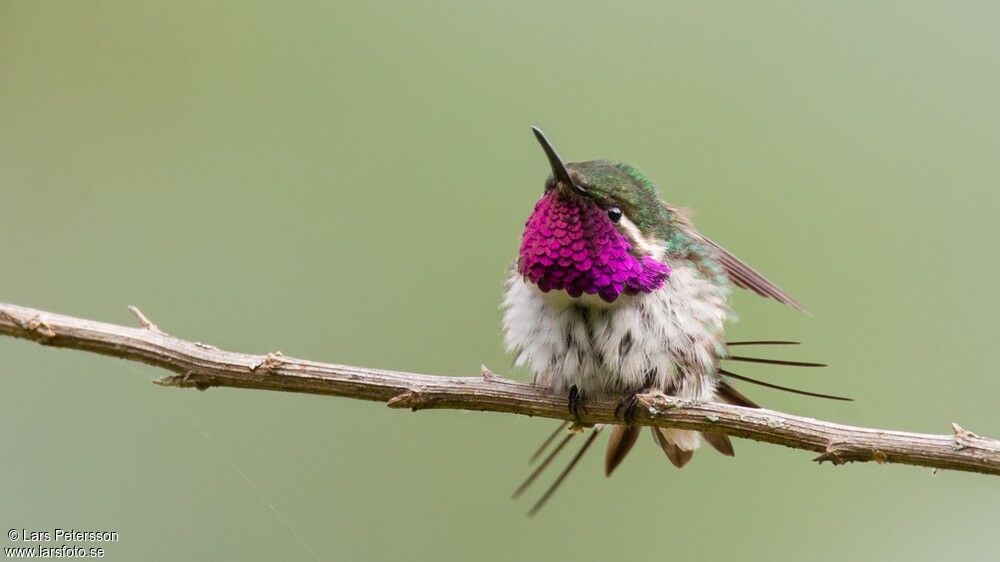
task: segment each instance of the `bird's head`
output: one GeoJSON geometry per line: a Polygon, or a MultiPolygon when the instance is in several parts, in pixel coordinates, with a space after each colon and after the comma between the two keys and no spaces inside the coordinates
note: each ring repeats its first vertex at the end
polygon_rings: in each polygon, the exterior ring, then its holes
{"type": "Polygon", "coordinates": [[[612,303],[622,294],[650,292],[663,286],[671,270],[664,260],[665,242],[671,231],[672,212],[661,200],[653,183],[637,169],[626,163],[601,160],[564,163],[539,129],[532,128],[546,155],[553,172],[545,183],[544,193],[526,222],[518,264],[519,272],[543,291],[563,290],[575,299],[587,294],[597,295],[606,302],[612,303]]]}

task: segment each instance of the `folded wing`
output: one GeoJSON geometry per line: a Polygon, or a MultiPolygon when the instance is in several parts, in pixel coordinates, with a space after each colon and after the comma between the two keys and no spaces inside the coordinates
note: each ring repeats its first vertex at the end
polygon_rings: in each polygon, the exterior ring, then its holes
{"type": "Polygon", "coordinates": [[[708,238],[697,235],[705,244],[714,251],[715,257],[722,267],[733,284],[741,288],[753,291],[759,295],[777,300],[800,311],[805,311],[801,304],[779,287],[767,279],[744,262],[708,238]]]}

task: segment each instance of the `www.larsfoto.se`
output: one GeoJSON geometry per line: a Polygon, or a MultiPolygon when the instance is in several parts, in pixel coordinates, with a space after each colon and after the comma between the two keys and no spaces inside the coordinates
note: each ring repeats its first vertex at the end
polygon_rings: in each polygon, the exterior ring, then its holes
{"type": "Polygon", "coordinates": [[[28,546],[4,547],[3,554],[5,558],[103,558],[105,555],[105,550],[100,547],[83,547],[72,545],[46,546],[40,545],[28,546]]]}

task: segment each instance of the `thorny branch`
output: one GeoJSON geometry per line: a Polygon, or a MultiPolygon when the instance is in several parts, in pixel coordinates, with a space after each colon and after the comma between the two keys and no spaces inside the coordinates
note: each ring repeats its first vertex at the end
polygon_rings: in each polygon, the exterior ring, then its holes
{"type": "MultiPolygon", "coordinates": [[[[276,352],[261,356],[225,351],[206,344],[184,340],[164,333],[135,307],[130,307],[141,327],[135,328],[93,321],[13,305],[0,303],[0,334],[32,340],[43,345],[87,351],[150,364],[177,373],[157,380],[158,385],[191,388],[229,387],[319,394],[385,402],[390,408],[478,410],[568,420],[565,398],[534,386],[502,378],[483,367],[481,377],[445,377],[331,364],[292,358],[276,352]]],[[[895,463],[1000,475],[1000,441],[978,436],[953,423],[951,435],[931,435],[843,425],[764,409],[752,409],[723,404],[686,402],[660,394],[642,395],[636,424],[715,432],[820,453],[814,460],[836,463],[858,462],[895,463]]],[[[615,423],[614,402],[592,401],[580,419],[585,424],[615,423]]]]}

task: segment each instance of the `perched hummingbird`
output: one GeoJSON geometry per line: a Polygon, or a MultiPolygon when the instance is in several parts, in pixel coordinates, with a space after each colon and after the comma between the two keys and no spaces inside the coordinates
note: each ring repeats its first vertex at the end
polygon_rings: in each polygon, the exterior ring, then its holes
{"type": "MultiPolygon", "coordinates": [[[[620,401],[616,413],[623,423],[611,426],[604,471],[610,476],[636,442],[640,428],[633,426],[638,394],[656,391],[692,401],[719,401],[747,407],[759,407],[727,382],[726,376],[794,392],[839,399],[764,383],[721,369],[720,362],[726,359],[804,366],[822,366],[818,364],[741,357],[730,354],[731,345],[796,343],[792,342],[725,342],[724,323],[734,317],[727,303],[733,284],[802,310],[797,301],[733,255],[698,232],[685,211],[662,201],[652,181],[631,164],[606,160],[564,163],[539,128],[531,127],[552,168],[542,195],[526,222],[518,257],[506,278],[502,308],[505,347],[515,356],[515,364],[532,370],[535,384],[567,396],[568,408],[576,418],[589,397],[614,397],[620,401]]],[[[703,439],[722,454],[733,457],[733,446],[726,435],[652,427],[653,438],[675,467],[684,467],[703,439]]],[[[602,430],[596,427],[571,462],[531,511],[538,511],[602,430]]],[[[574,428],[515,493],[519,496],[579,430],[574,428]]],[[[568,423],[561,425],[534,455],[538,458],[568,423]]]]}

